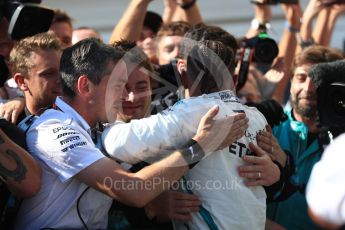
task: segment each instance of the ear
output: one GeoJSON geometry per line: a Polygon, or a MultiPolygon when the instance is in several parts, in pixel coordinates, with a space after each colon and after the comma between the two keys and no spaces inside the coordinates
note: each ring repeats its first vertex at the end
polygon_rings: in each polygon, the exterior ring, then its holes
{"type": "Polygon", "coordinates": [[[182,83],[185,89],[187,89],[189,85],[188,85],[186,73],[187,69],[186,65],[186,61],[181,59],[178,59],[177,64],[177,69],[180,74],[181,80],[182,83]]]}
{"type": "Polygon", "coordinates": [[[91,84],[92,84],[86,76],[83,75],[79,77],[77,82],[77,86],[76,86],[78,94],[86,96],[90,95],[92,86],[91,84]]]}
{"type": "Polygon", "coordinates": [[[187,70],[186,64],[187,64],[185,60],[181,59],[178,59],[177,62],[177,69],[181,75],[183,73],[181,72],[186,72],[187,70]]]}
{"type": "Polygon", "coordinates": [[[18,86],[19,89],[23,91],[28,91],[29,89],[29,88],[26,82],[27,80],[21,73],[17,73],[13,76],[14,80],[18,86]]]}

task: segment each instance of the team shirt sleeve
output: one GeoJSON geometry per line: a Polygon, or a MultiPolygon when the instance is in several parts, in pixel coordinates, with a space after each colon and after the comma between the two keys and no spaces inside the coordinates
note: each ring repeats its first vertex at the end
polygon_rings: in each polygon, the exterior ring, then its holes
{"type": "Polygon", "coordinates": [[[138,120],[133,120],[129,123],[115,123],[104,130],[102,137],[103,145],[108,154],[117,160],[128,163],[133,164],[143,161],[152,161],[153,162],[169,154],[179,147],[188,142],[190,138],[192,138],[196,131],[196,128],[201,118],[214,104],[208,103],[200,104],[196,98],[191,104],[189,101],[180,101],[172,107],[156,115],[146,118],[138,120]]]}
{"type": "Polygon", "coordinates": [[[68,180],[81,171],[96,161],[104,157],[100,150],[95,147],[89,134],[84,130],[67,122],[64,123],[59,121],[50,120],[50,121],[42,123],[36,127],[29,130],[27,134],[27,141],[29,150],[35,157],[44,162],[52,171],[58,175],[59,179],[63,182],[68,180]]]}

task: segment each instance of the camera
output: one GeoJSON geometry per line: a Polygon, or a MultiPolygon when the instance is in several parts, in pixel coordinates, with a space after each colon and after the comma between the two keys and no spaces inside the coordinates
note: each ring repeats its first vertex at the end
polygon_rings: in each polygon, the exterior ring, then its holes
{"type": "Polygon", "coordinates": [[[274,5],[279,3],[284,4],[297,4],[298,2],[298,0],[251,0],[251,3],[261,5],[274,5]]]}
{"type": "Polygon", "coordinates": [[[180,87],[182,84],[181,80],[180,75],[177,69],[177,60],[173,60],[169,63],[164,65],[160,65],[156,67],[154,76],[157,77],[151,80],[152,88],[152,99],[151,114],[155,114],[160,112],[175,104],[178,100],[182,98],[183,92],[180,92],[180,87]]]}
{"type": "Polygon", "coordinates": [[[42,0],[0,0],[0,19],[1,21],[3,16],[6,17],[9,22],[8,32],[13,40],[17,40],[43,32],[47,31],[49,28],[54,15],[54,11],[50,9],[40,6],[39,4],[42,0]]]}
{"type": "Polygon", "coordinates": [[[244,85],[247,79],[249,67],[252,62],[262,64],[271,64],[278,54],[279,50],[276,42],[272,39],[268,37],[267,33],[261,32],[259,35],[249,39],[244,40],[244,45],[240,52],[240,68],[238,78],[237,90],[241,89],[244,85]]]}
{"type": "Polygon", "coordinates": [[[0,56],[0,87],[3,87],[9,75],[9,71],[5,62],[5,58],[1,55],[0,56]]]}
{"type": "Polygon", "coordinates": [[[315,86],[317,95],[317,102],[319,122],[322,130],[329,132],[331,135],[330,139],[339,135],[345,132],[345,80],[344,76],[345,70],[345,60],[328,63],[324,63],[318,64],[314,66],[310,69],[309,74],[315,86]]]}
{"type": "MultiPolygon", "coordinates": [[[[0,0],[0,21],[2,21],[5,17],[8,21],[8,32],[13,40],[19,40],[23,38],[37,34],[48,30],[51,24],[52,20],[54,16],[54,11],[50,9],[40,6],[39,4],[42,0],[0,0]]],[[[6,57],[0,56],[0,79],[1,87],[7,79],[9,74],[9,71],[4,59],[6,57]]]]}

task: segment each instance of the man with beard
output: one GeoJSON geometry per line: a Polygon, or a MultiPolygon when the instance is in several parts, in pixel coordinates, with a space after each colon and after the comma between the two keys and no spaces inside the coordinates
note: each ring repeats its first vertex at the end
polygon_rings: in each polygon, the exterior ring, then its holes
{"type": "MultiPolygon", "coordinates": [[[[343,57],[339,52],[325,47],[317,46],[313,46],[306,49],[296,56],[293,63],[291,85],[290,91],[291,95],[291,103],[292,109],[286,112],[288,119],[279,126],[274,127],[273,133],[282,148],[293,160],[295,164],[295,171],[291,177],[290,183],[286,183],[284,190],[288,193],[282,194],[278,198],[287,199],[283,201],[274,203],[268,206],[267,217],[288,229],[317,229],[308,216],[305,192],[305,186],[309,179],[312,168],[317,161],[319,161],[323,150],[319,140],[319,130],[317,122],[317,109],[316,90],[308,73],[311,67],[316,64],[343,59],[343,57]]],[[[272,147],[272,152],[274,154],[274,148],[272,147]]]]}

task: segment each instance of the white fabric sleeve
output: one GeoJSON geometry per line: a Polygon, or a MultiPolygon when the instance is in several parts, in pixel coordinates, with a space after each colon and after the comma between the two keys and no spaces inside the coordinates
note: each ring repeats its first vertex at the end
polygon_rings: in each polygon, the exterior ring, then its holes
{"type": "Polygon", "coordinates": [[[54,171],[63,183],[96,161],[104,157],[100,150],[94,147],[93,143],[87,132],[70,125],[62,123],[59,121],[54,122],[50,121],[48,122],[43,122],[37,127],[30,129],[27,134],[27,140],[29,151],[37,158],[42,161],[54,171]]]}
{"type": "Polygon", "coordinates": [[[308,183],[306,196],[309,207],[317,216],[326,221],[332,223],[339,225],[345,223],[345,151],[344,153],[345,145],[345,134],[343,134],[334,140],[334,141],[324,152],[321,160],[317,163],[314,166],[308,183]]]}
{"type": "MultiPolygon", "coordinates": [[[[197,130],[198,125],[201,118],[214,104],[205,102],[201,104],[201,100],[194,99],[191,101],[180,101],[174,106],[156,115],[146,118],[138,120],[133,120],[129,123],[117,123],[105,129],[102,135],[103,146],[109,155],[120,161],[132,164],[147,160],[160,154],[162,158],[177,148],[186,143],[193,137],[197,130]]],[[[152,161],[156,161],[158,159],[152,159],[152,161]]]]}

